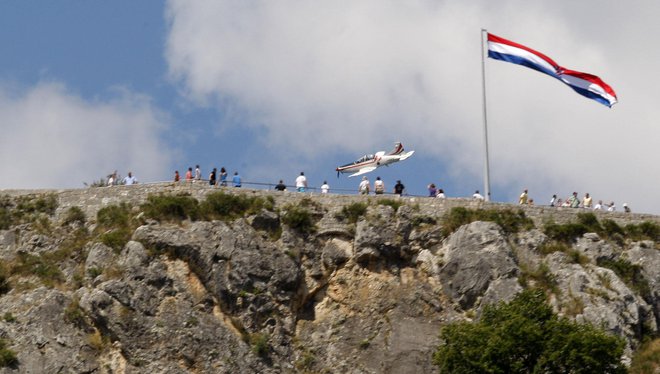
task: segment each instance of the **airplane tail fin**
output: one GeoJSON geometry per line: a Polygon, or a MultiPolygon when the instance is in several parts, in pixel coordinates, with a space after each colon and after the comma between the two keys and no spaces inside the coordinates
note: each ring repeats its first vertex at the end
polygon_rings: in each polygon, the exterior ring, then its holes
{"type": "Polygon", "coordinates": [[[401,142],[396,142],[395,144],[395,148],[387,155],[397,155],[403,152],[404,150],[403,146],[401,142]]]}

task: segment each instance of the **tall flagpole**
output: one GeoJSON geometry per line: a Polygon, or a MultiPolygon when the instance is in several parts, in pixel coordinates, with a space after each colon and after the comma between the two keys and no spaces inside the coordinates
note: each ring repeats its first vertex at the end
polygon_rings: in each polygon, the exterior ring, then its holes
{"type": "Polygon", "coordinates": [[[482,67],[482,82],[483,104],[483,120],[484,140],[485,150],[484,154],[485,158],[484,163],[484,187],[485,197],[486,201],[490,201],[490,188],[489,165],[489,149],[488,142],[487,119],[486,91],[485,70],[484,36],[484,34],[487,38],[487,29],[481,29],[481,45],[482,67]]]}

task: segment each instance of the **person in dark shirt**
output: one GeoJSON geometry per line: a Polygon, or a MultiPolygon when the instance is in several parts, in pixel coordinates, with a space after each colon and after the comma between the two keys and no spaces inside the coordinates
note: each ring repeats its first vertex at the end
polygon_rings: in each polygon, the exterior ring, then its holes
{"type": "Polygon", "coordinates": [[[283,180],[280,180],[278,184],[275,186],[275,190],[280,191],[284,191],[286,190],[286,186],[283,182],[283,180]]]}
{"type": "Polygon", "coordinates": [[[214,168],[213,169],[209,176],[209,185],[213,187],[216,185],[216,176],[217,170],[218,169],[214,168]]]}
{"type": "Polygon", "coordinates": [[[394,193],[398,195],[402,195],[403,191],[404,191],[405,187],[401,182],[400,180],[397,180],[397,182],[394,187],[394,193]]]}

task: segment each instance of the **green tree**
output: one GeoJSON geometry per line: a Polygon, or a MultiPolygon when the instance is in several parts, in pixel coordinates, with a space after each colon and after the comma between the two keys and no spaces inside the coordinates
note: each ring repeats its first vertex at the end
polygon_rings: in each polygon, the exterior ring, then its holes
{"type": "Polygon", "coordinates": [[[625,368],[621,362],[624,344],[623,339],[608,334],[588,324],[579,324],[564,318],[559,318],[546,303],[543,290],[525,290],[510,302],[485,307],[480,321],[476,323],[461,322],[445,326],[441,331],[442,343],[434,354],[433,360],[443,373],[588,373],[625,373],[625,368]]]}

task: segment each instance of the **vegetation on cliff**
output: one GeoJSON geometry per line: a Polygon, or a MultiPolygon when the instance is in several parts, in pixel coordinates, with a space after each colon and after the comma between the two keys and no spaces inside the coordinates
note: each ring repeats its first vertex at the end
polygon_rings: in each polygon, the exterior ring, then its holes
{"type": "Polygon", "coordinates": [[[624,344],[623,339],[609,334],[589,324],[575,322],[557,316],[546,302],[546,296],[543,290],[525,290],[517,295],[511,302],[488,306],[484,310],[478,323],[460,322],[443,327],[440,334],[442,342],[434,356],[434,363],[439,367],[441,372],[462,373],[626,373],[625,367],[621,362],[624,344]]]}

